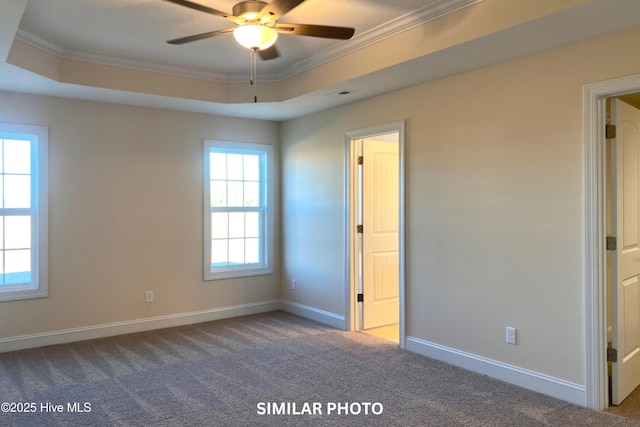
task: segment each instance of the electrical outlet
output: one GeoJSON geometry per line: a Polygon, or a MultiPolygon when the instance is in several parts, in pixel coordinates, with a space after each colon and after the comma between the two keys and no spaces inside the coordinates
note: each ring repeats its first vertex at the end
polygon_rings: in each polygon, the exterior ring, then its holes
{"type": "Polygon", "coordinates": [[[291,289],[294,290],[296,289],[297,283],[296,279],[291,279],[291,289]]]}
{"type": "Polygon", "coordinates": [[[153,291],[146,291],[145,298],[145,302],[148,303],[152,303],[154,298],[153,291]]]}
{"type": "Polygon", "coordinates": [[[513,327],[506,327],[506,343],[515,345],[517,342],[517,329],[513,327]]]}

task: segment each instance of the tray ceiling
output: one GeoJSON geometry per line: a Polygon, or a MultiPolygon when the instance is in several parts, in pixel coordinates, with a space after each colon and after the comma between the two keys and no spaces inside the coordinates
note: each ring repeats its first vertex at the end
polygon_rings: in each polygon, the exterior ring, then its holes
{"type": "MultiPolygon", "coordinates": [[[[355,36],[350,40],[342,41],[281,34],[277,42],[281,57],[269,61],[258,61],[258,87],[249,87],[250,52],[238,45],[230,34],[179,46],[167,44],[166,40],[230,27],[230,21],[161,0],[0,0],[0,91],[13,91],[270,120],[284,120],[557,47],[640,25],[640,1],[629,0],[307,0],[284,16],[279,22],[355,27],[355,36]]],[[[230,13],[235,2],[228,0],[191,0],[230,13]]]]}

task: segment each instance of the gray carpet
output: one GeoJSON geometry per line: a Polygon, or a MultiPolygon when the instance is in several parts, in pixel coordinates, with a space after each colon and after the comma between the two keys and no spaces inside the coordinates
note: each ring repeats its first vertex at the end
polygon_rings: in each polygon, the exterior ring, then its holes
{"type": "Polygon", "coordinates": [[[607,410],[607,412],[627,417],[636,419],[640,424],[640,387],[635,390],[618,406],[610,406],[607,410]]]}
{"type": "Polygon", "coordinates": [[[608,413],[588,411],[554,399],[401,350],[392,342],[364,334],[343,332],[282,312],[270,313],[116,337],[0,354],[0,402],[13,402],[12,410],[36,410],[32,413],[0,412],[0,425],[24,426],[338,426],[637,426],[637,421],[608,413]],[[295,403],[298,414],[259,415],[258,411],[279,410],[286,402],[295,403]],[[345,414],[345,403],[349,410],[361,414],[345,414]],[[365,409],[382,413],[364,415],[365,409]],[[367,402],[378,402],[377,406],[367,406],[367,402]]]}

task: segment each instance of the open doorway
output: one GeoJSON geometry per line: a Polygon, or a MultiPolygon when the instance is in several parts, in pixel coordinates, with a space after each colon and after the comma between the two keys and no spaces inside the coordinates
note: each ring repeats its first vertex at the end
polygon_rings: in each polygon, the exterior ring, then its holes
{"type": "Polygon", "coordinates": [[[404,124],[400,122],[348,132],[346,138],[347,146],[348,182],[347,186],[349,263],[348,282],[348,310],[351,330],[367,332],[394,341],[404,348],[404,172],[404,124]]]}
{"type": "MultiPolygon", "coordinates": [[[[627,77],[585,85],[584,89],[585,139],[585,273],[586,372],[585,405],[597,410],[611,409],[608,396],[615,394],[609,387],[609,364],[621,363],[606,360],[630,361],[631,355],[640,352],[640,346],[632,340],[625,344],[613,338],[617,334],[624,334],[623,329],[613,323],[613,318],[623,319],[628,306],[635,306],[634,310],[639,311],[634,301],[640,304],[640,298],[629,298],[620,304],[612,294],[615,282],[626,282],[627,288],[617,291],[619,296],[627,292],[634,294],[640,292],[640,286],[630,286],[636,280],[621,272],[608,280],[609,273],[615,272],[619,261],[612,260],[609,251],[615,243],[606,237],[617,226],[607,222],[607,207],[624,204],[624,196],[613,194],[615,174],[607,161],[618,155],[611,152],[608,159],[606,139],[613,139],[606,120],[614,118],[607,115],[607,104],[611,98],[625,98],[640,91],[640,74],[627,77]]],[[[624,240],[616,242],[616,247],[640,253],[640,247],[624,236],[631,234],[635,235],[634,226],[629,226],[628,231],[622,230],[624,240]]],[[[631,169],[640,167],[640,156],[633,155],[626,160],[631,169]],[[628,162],[637,162],[635,166],[628,162]]],[[[635,216],[637,222],[638,213],[616,221],[623,225],[635,216]]],[[[640,178],[633,172],[627,178],[637,180],[640,187],[640,178]]],[[[626,155],[618,158],[618,166],[624,165],[626,155]]],[[[622,186],[615,184],[615,191],[619,191],[622,186]]],[[[640,149],[627,147],[627,152],[640,149]]],[[[609,221],[617,214],[612,212],[609,221]]],[[[616,209],[625,212],[623,206],[616,209]]],[[[612,365],[611,374],[615,376],[612,365]]],[[[618,259],[623,251],[619,250],[618,259]]]]}
{"type": "Polygon", "coordinates": [[[605,173],[607,251],[606,256],[606,283],[608,402],[611,411],[640,418],[640,337],[640,93],[606,98],[606,115],[605,142],[606,158],[605,173]]]}

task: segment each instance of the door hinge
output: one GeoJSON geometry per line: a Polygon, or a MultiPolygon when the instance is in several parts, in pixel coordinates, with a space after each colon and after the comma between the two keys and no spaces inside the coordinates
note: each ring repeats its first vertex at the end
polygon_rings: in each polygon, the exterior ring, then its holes
{"type": "Polygon", "coordinates": [[[359,156],[358,159],[358,165],[363,165],[363,160],[364,162],[363,156],[359,156]]]}
{"type": "Polygon", "coordinates": [[[606,250],[610,251],[614,251],[617,250],[617,240],[615,236],[607,236],[606,239],[606,250]]]}
{"type": "Polygon", "coordinates": [[[616,126],[612,124],[607,124],[605,127],[605,135],[606,139],[611,139],[616,138],[616,126]]]}
{"type": "Polygon", "coordinates": [[[617,350],[613,348],[607,348],[607,362],[612,362],[616,363],[617,361],[617,350]]]}
{"type": "Polygon", "coordinates": [[[362,234],[363,232],[363,225],[357,225],[357,232],[358,234],[362,234]]]}
{"type": "Polygon", "coordinates": [[[357,302],[363,302],[364,300],[363,294],[362,293],[358,293],[360,294],[357,294],[357,302]]]}

